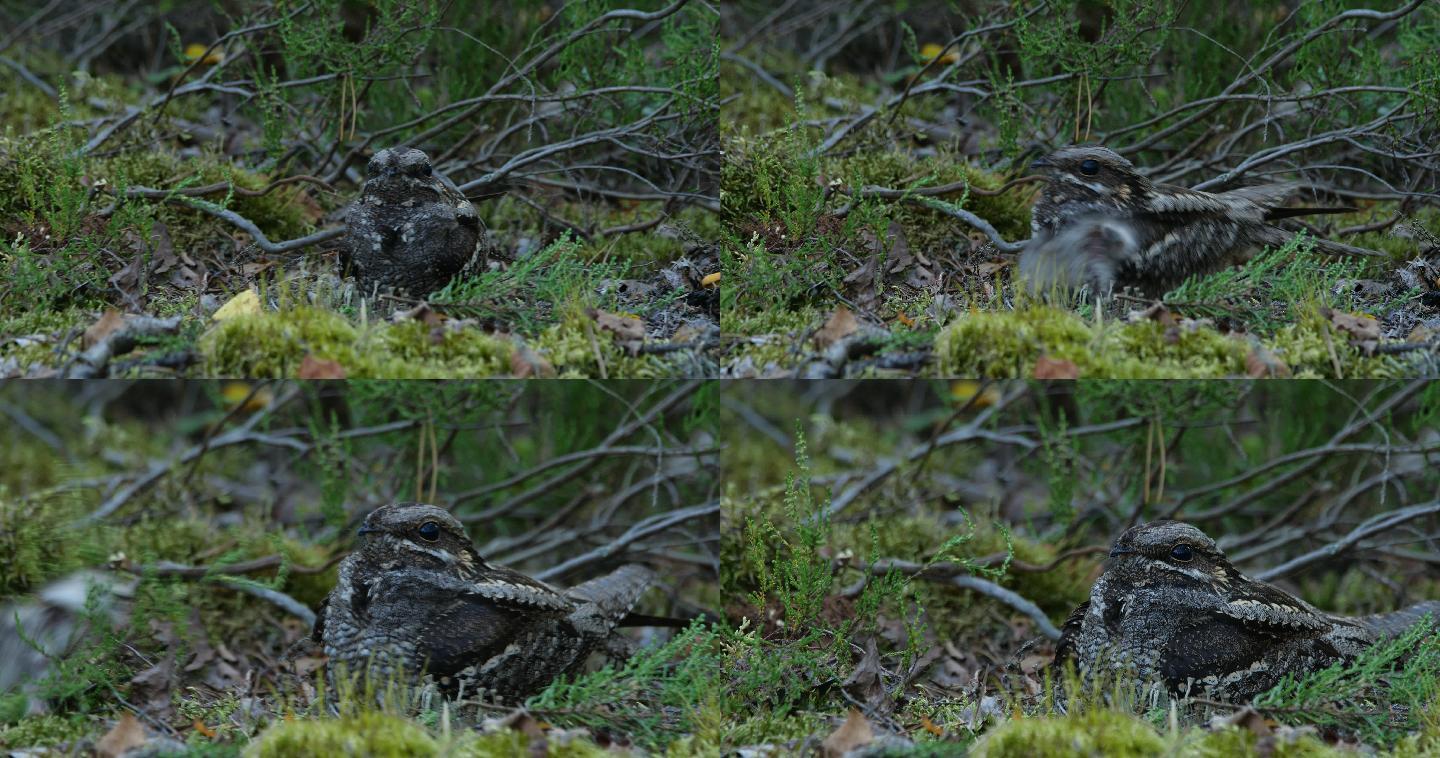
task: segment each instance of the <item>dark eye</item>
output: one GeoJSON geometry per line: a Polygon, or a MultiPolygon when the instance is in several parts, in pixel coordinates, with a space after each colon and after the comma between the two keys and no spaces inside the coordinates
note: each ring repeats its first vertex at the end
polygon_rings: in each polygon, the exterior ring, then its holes
{"type": "Polygon", "coordinates": [[[1098,172],[1100,167],[1098,161],[1091,159],[1085,159],[1080,165],[1080,171],[1086,175],[1094,175],[1098,172]]]}
{"type": "Polygon", "coordinates": [[[418,532],[422,539],[431,542],[436,541],[440,534],[440,528],[436,522],[431,521],[427,521],[419,527],[418,532]]]}
{"type": "Polygon", "coordinates": [[[1185,562],[1190,561],[1193,557],[1193,552],[1190,546],[1183,544],[1177,544],[1171,548],[1171,557],[1178,561],[1185,562]]]}

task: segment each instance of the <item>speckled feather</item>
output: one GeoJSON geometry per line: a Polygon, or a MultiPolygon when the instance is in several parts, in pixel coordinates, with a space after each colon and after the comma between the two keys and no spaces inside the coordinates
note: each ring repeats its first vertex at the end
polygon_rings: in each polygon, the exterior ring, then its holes
{"type": "Polygon", "coordinates": [[[334,664],[387,676],[401,671],[413,676],[424,670],[448,690],[460,690],[512,702],[536,691],[555,678],[578,669],[592,651],[607,645],[615,627],[653,580],[653,573],[641,566],[628,566],[564,591],[479,557],[459,521],[433,505],[403,503],[381,507],[367,516],[358,549],[341,561],[337,583],[322,607],[313,634],[334,664]],[[429,522],[439,527],[434,539],[427,539],[419,530],[429,522]]]}
{"type": "Polygon", "coordinates": [[[1273,686],[1283,675],[1312,673],[1338,662],[1348,661],[1385,636],[1400,632],[1438,602],[1390,614],[1353,619],[1328,614],[1272,585],[1250,579],[1233,567],[1210,538],[1191,525],[1170,520],[1136,526],[1120,536],[1089,598],[1068,617],[1056,648],[1056,664],[1072,658],[1085,677],[1104,671],[1130,679],[1137,688],[1154,681],[1173,693],[1201,694],[1229,701],[1246,701],[1273,686]],[[1182,562],[1171,553],[1178,544],[1189,548],[1192,558],[1182,562]]]}
{"type": "Polygon", "coordinates": [[[434,171],[427,154],[417,149],[400,146],[378,151],[367,164],[367,179],[360,195],[347,211],[347,249],[350,267],[364,295],[390,291],[424,298],[462,272],[482,271],[488,247],[476,208],[445,177],[434,171]]]}
{"type": "MultiPolygon", "coordinates": [[[[1338,212],[1348,209],[1282,207],[1301,187],[1294,183],[1265,185],[1212,193],[1155,183],[1140,174],[1128,160],[1106,147],[1081,146],[1061,149],[1034,164],[1047,178],[1032,211],[1032,242],[1021,255],[1021,274],[1038,271],[1080,275],[1081,279],[1047,280],[1038,288],[1090,289],[1132,286],[1150,294],[1162,294],[1190,276],[1208,273],[1245,260],[1255,248],[1280,245],[1292,235],[1273,223],[1291,216],[1338,212]],[[1065,236],[1067,230],[1095,225],[1098,218],[1129,230],[1125,237],[1065,236]],[[1059,259],[1070,253],[1088,261],[1104,260],[1112,264],[1113,272],[1089,265],[1027,264],[1027,258],[1059,259]],[[1088,175],[1081,168],[1088,165],[1096,170],[1088,175]]],[[[1315,241],[1318,250],[1329,255],[1374,255],[1370,251],[1324,240],[1315,241]]]]}

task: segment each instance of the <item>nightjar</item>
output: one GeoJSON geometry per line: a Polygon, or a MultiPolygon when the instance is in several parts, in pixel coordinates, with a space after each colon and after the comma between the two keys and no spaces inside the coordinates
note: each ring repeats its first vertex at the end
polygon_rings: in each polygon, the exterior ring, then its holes
{"type": "Polygon", "coordinates": [[[1212,539],[1192,525],[1175,521],[1158,521],[1130,528],[1114,543],[1102,575],[1093,586],[1089,600],[1076,608],[1064,625],[1056,652],[1056,665],[1072,658],[1083,678],[1105,675],[1143,687],[1157,682],[1174,695],[1202,695],[1242,703],[1271,688],[1287,675],[1308,675],[1338,662],[1347,662],[1384,637],[1400,633],[1428,613],[1440,620],[1440,602],[1422,603],[1394,613],[1355,618],[1330,615],[1272,585],[1248,578],[1231,565],[1212,539]]]}
{"type": "MultiPolygon", "coordinates": [[[[1062,235],[1077,224],[1094,226],[1094,219],[1106,219],[1123,226],[1130,232],[1119,239],[1096,242],[1090,236],[1081,236],[1080,255],[1092,260],[1098,256],[1113,262],[1113,287],[1131,286],[1153,295],[1163,294],[1193,275],[1205,274],[1244,260],[1253,249],[1264,246],[1279,247],[1294,235],[1276,223],[1284,219],[1303,215],[1348,212],[1350,208],[1291,208],[1283,206],[1302,186],[1294,183],[1244,187],[1215,194],[1152,182],[1136,170],[1132,163],[1112,150],[1098,146],[1065,147],[1031,164],[1047,179],[1032,210],[1032,241],[1021,255],[1021,269],[1085,273],[1087,266],[1048,267],[1026,263],[1026,258],[1063,256],[1076,242],[1062,235]]],[[[1318,252],[1334,255],[1378,255],[1372,251],[1317,238],[1314,243],[1318,252]]],[[[1089,282],[1066,282],[1066,289],[1078,289],[1089,282]]]]}
{"type": "Polygon", "coordinates": [[[556,678],[579,670],[590,653],[614,646],[613,632],[654,578],[645,566],[628,565],[569,589],[561,590],[502,566],[489,563],[478,554],[459,521],[438,506],[402,502],[378,508],[367,516],[359,532],[363,543],[340,563],[338,582],[323,604],[312,635],[335,666],[377,677],[431,675],[448,693],[459,691],[509,703],[534,693],[556,678]]]}
{"type": "Polygon", "coordinates": [[[350,268],[364,296],[389,291],[421,299],[444,286],[459,273],[484,271],[488,243],[475,207],[448,179],[434,170],[427,155],[422,150],[401,146],[378,151],[367,164],[367,179],[358,198],[347,211],[347,250],[350,268]]]}

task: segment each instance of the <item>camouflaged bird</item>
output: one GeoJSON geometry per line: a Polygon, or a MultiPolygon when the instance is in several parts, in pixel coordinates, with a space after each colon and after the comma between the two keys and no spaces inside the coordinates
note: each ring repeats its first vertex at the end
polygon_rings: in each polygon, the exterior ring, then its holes
{"type": "Polygon", "coordinates": [[[380,507],[368,515],[359,531],[363,541],[339,566],[338,581],[320,611],[312,634],[334,666],[341,665],[351,672],[368,671],[371,676],[416,678],[423,670],[445,688],[504,702],[513,702],[580,668],[590,653],[613,645],[612,633],[654,578],[650,569],[632,564],[564,591],[502,566],[488,563],[478,554],[459,521],[438,506],[402,503],[380,507]]]}
{"type": "Polygon", "coordinates": [[[444,286],[458,274],[484,271],[488,243],[475,207],[448,179],[433,169],[429,157],[421,150],[400,146],[378,151],[367,164],[367,179],[358,198],[347,211],[347,246],[350,268],[365,296],[388,291],[421,299],[444,286]]]}
{"type": "Polygon", "coordinates": [[[1274,586],[1248,578],[1230,564],[1213,540],[1192,525],[1175,521],[1158,521],[1130,528],[1114,544],[1103,572],[1093,587],[1088,601],[1079,606],[1065,623],[1056,651],[1056,665],[1073,659],[1083,678],[1105,673],[1142,687],[1159,682],[1173,695],[1200,695],[1233,702],[1245,702],[1276,685],[1284,676],[1311,674],[1338,662],[1347,662],[1378,641],[1403,632],[1428,613],[1440,620],[1440,602],[1422,603],[1394,613],[1355,618],[1330,615],[1274,586]]]}
{"type": "MultiPolygon", "coordinates": [[[[1284,219],[1306,215],[1347,212],[1353,208],[1283,207],[1302,186],[1296,183],[1254,186],[1213,193],[1152,182],[1137,171],[1131,162],[1112,150],[1096,145],[1063,148],[1030,164],[1047,179],[1032,210],[1032,241],[1021,255],[1021,272],[1027,270],[1026,260],[1048,250],[1050,255],[1064,254],[1057,246],[1074,246],[1075,241],[1090,239],[1092,244],[1078,248],[1086,257],[1114,260],[1108,283],[1102,276],[1100,284],[1116,287],[1130,286],[1153,295],[1163,294],[1193,275],[1205,274],[1245,260],[1251,250],[1264,246],[1279,247],[1295,235],[1276,224],[1284,219]],[[1126,234],[1104,238],[1082,237],[1066,240],[1061,236],[1076,224],[1093,226],[1096,219],[1107,219],[1124,228],[1126,234]]],[[[1375,252],[1317,238],[1314,248],[1323,254],[1374,256],[1375,252]]],[[[1087,266],[1029,266],[1033,270],[1087,272],[1087,266]]],[[[1065,288],[1076,289],[1096,282],[1064,281],[1065,288]]]]}

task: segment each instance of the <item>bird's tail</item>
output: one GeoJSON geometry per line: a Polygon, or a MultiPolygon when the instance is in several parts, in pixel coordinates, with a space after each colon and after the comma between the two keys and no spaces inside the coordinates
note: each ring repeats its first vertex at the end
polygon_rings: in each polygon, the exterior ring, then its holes
{"type": "Polygon", "coordinates": [[[654,580],[656,574],[648,568],[640,565],[630,564],[619,568],[609,574],[587,581],[568,590],[566,594],[580,603],[580,607],[571,615],[571,620],[579,628],[599,634],[606,634],[627,616],[642,594],[654,580]]]}
{"type": "Polygon", "coordinates": [[[1429,601],[1416,604],[1404,609],[1392,612],[1362,617],[1357,619],[1362,625],[1388,636],[1396,636],[1403,633],[1428,616],[1432,629],[1440,630],[1440,601],[1429,601]]]}
{"type": "MultiPolygon", "coordinates": [[[[1381,257],[1384,253],[1328,240],[1311,237],[1315,251],[1327,256],[1348,256],[1381,257]]],[[[1276,226],[1266,226],[1257,236],[1257,243],[1277,247],[1284,245],[1294,237],[1294,233],[1276,226]]]]}
{"type": "Polygon", "coordinates": [[[1267,211],[1265,218],[1272,221],[1301,216],[1351,213],[1359,210],[1354,207],[1345,207],[1282,207],[1272,208],[1267,211]]]}

